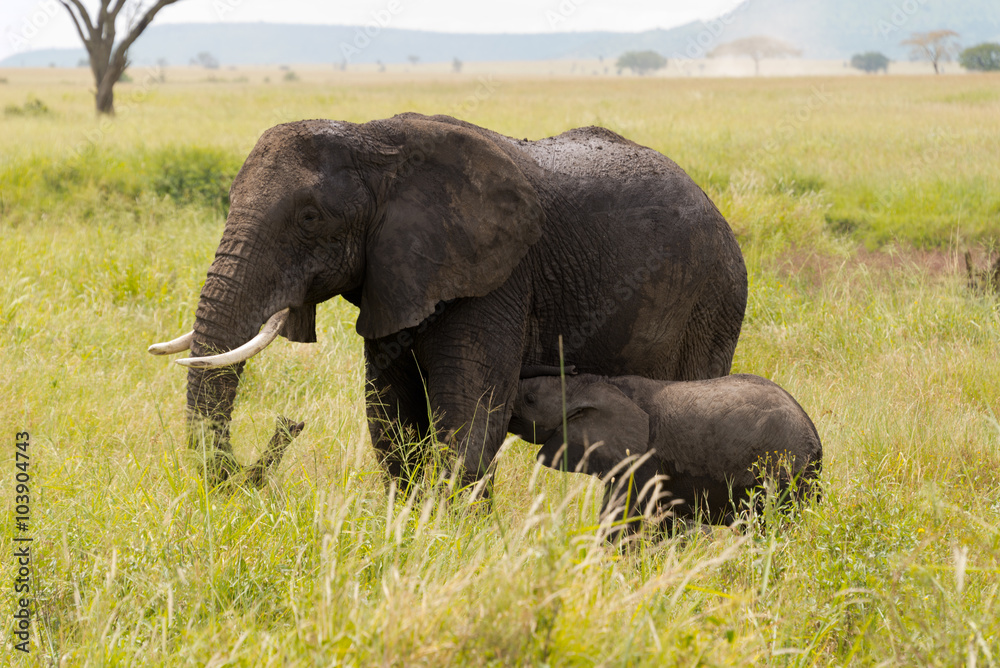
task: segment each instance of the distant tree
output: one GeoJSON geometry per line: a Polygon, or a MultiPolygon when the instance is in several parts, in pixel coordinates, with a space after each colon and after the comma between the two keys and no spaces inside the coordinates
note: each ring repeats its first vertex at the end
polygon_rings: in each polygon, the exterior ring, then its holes
{"type": "Polygon", "coordinates": [[[996,71],[1000,70],[1000,44],[996,43],[981,43],[981,44],[964,49],[959,56],[959,62],[961,66],[968,70],[989,71],[996,71]]]}
{"type": "Polygon", "coordinates": [[[742,57],[750,57],[755,63],[755,75],[759,75],[759,65],[761,60],[765,58],[775,58],[796,57],[801,55],[801,50],[790,44],[781,40],[766,36],[753,36],[722,44],[711,51],[707,56],[712,57],[723,57],[727,56],[742,57]]]}
{"type": "Polygon", "coordinates": [[[850,63],[853,68],[869,73],[881,71],[887,72],[889,62],[889,58],[880,52],[867,52],[862,54],[857,54],[852,57],[850,63]]]}
{"type": "Polygon", "coordinates": [[[462,69],[463,63],[459,58],[455,57],[452,62],[452,68],[454,73],[460,73],[462,69]]]}
{"type": "Polygon", "coordinates": [[[113,88],[128,65],[128,50],[139,36],[149,25],[159,11],[178,0],[157,0],[145,9],[142,0],[100,0],[95,23],[81,0],[59,0],[70,15],[88,53],[90,65],[96,83],[95,102],[97,114],[114,115],[113,88]],[[118,17],[127,4],[129,9],[124,18],[126,30],[124,38],[116,42],[118,17]]]}
{"type": "Polygon", "coordinates": [[[384,64],[381,60],[377,61],[378,70],[380,73],[386,71],[386,68],[384,64]]]}
{"type": "Polygon", "coordinates": [[[190,65],[201,66],[207,69],[218,69],[220,65],[219,61],[209,52],[199,52],[196,57],[191,59],[190,65]]]}
{"type": "Polygon", "coordinates": [[[911,58],[931,61],[936,75],[940,73],[940,63],[950,61],[954,55],[957,55],[959,47],[955,40],[958,36],[957,32],[950,30],[939,30],[922,33],[913,33],[909,39],[903,41],[901,44],[911,46],[911,58]]]}
{"type": "Polygon", "coordinates": [[[418,55],[410,55],[406,58],[412,65],[416,65],[419,62],[420,58],[418,55]]]}
{"type": "Polygon", "coordinates": [[[649,50],[643,51],[631,51],[623,53],[616,62],[616,66],[618,70],[629,69],[639,75],[644,75],[650,72],[661,69],[667,65],[667,59],[655,51],[649,50]]]}

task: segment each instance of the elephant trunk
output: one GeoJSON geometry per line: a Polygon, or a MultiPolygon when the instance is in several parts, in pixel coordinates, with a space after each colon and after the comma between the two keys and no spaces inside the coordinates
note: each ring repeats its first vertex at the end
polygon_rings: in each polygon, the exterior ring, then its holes
{"type": "MultiPolygon", "coordinates": [[[[263,295],[252,294],[252,286],[266,284],[251,270],[255,263],[249,259],[253,243],[224,237],[209,272],[199,300],[190,348],[192,357],[203,357],[234,350],[251,339],[264,320],[272,314],[261,311],[268,306],[263,295]]],[[[230,422],[244,364],[242,361],[222,368],[189,368],[187,382],[187,404],[190,446],[203,452],[213,482],[220,482],[242,469],[234,459],[230,435],[230,422]]]]}
{"type": "MultiPolygon", "coordinates": [[[[204,452],[205,460],[213,481],[217,482],[227,478],[240,469],[233,456],[229,426],[243,368],[245,363],[241,362],[227,367],[206,369],[192,368],[188,369],[187,388],[187,414],[189,441],[190,447],[204,452]]],[[[191,348],[192,354],[200,356],[214,352],[229,350],[238,345],[222,335],[221,327],[213,324],[209,333],[198,333],[206,327],[196,324],[195,335],[191,348]]]]}

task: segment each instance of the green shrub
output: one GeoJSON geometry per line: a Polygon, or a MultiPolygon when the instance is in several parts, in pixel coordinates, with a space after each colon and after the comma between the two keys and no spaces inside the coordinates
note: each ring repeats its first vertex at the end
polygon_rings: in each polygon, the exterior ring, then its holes
{"type": "Polygon", "coordinates": [[[194,206],[226,213],[229,204],[228,190],[241,162],[241,157],[213,147],[173,146],[155,150],[141,150],[119,153],[92,146],[83,151],[60,158],[38,155],[0,165],[0,191],[3,195],[4,218],[16,224],[44,219],[65,208],[72,209],[81,221],[105,217],[112,211],[120,212],[133,220],[142,220],[148,212],[150,198],[163,199],[167,197],[176,207],[194,206]]]}
{"type": "Polygon", "coordinates": [[[49,114],[51,111],[45,103],[36,97],[33,96],[28,98],[24,105],[20,106],[14,105],[7,105],[4,111],[5,115],[12,116],[40,116],[49,114]]]}
{"type": "Polygon", "coordinates": [[[649,50],[644,51],[630,51],[622,54],[616,62],[616,66],[619,70],[624,69],[630,69],[637,74],[642,75],[655,70],[661,69],[667,65],[667,59],[655,51],[649,50]]]}
{"type": "Polygon", "coordinates": [[[168,148],[157,153],[151,162],[151,184],[154,192],[159,196],[167,195],[180,203],[192,203],[229,208],[229,188],[240,164],[221,149],[188,146],[168,148]]]}
{"type": "Polygon", "coordinates": [[[959,61],[962,67],[968,70],[989,71],[996,71],[1000,70],[1000,44],[996,43],[983,43],[963,50],[959,56],[959,61]]]}
{"type": "Polygon", "coordinates": [[[887,72],[888,65],[890,61],[888,57],[879,52],[868,52],[854,55],[851,60],[851,67],[870,73],[881,71],[887,72]]]}

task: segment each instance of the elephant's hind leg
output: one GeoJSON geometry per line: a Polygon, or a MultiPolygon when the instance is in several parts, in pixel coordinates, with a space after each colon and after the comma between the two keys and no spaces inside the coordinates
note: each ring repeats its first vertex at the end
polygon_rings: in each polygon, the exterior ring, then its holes
{"type": "Polygon", "coordinates": [[[732,362],[739,336],[745,307],[745,297],[741,300],[728,295],[717,298],[713,293],[707,293],[696,303],[690,314],[687,328],[681,343],[680,353],[674,380],[700,380],[725,376],[730,373],[732,362]]]}

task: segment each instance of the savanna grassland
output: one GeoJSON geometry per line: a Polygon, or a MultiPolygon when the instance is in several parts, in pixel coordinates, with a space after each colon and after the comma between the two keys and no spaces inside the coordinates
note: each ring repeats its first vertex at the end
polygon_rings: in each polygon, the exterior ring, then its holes
{"type": "Polygon", "coordinates": [[[145,81],[142,71],[118,88],[116,120],[95,121],[87,81],[74,71],[0,71],[0,208],[0,359],[4,524],[0,549],[4,593],[1,660],[43,665],[951,665],[1000,664],[1000,313],[997,296],[967,290],[961,255],[968,247],[982,264],[1000,237],[1000,77],[982,76],[708,80],[363,75],[328,72],[223,81],[145,81]],[[388,489],[373,456],[364,419],[361,346],[353,307],[338,298],[318,308],[317,344],[276,343],[250,363],[232,424],[239,458],[255,459],[281,413],[308,423],[265,490],[206,490],[197,456],[185,447],[183,371],[144,348],[190,329],[199,290],[222,230],[229,182],[261,131],[278,122],[316,117],[363,121],[409,110],[452,114],[511,135],[535,139],[586,124],[601,124],[673,158],[711,195],[736,230],[750,269],[750,299],[734,370],[765,375],[786,387],[813,417],[825,446],[822,502],[745,533],[724,528],[614,549],[598,536],[599,483],[586,477],[537,469],[530,445],[511,439],[501,455],[492,513],[426,487],[407,497],[388,489]],[[14,497],[14,434],[31,432],[31,517],[37,602],[31,657],[16,655],[10,642],[14,497]]]}

